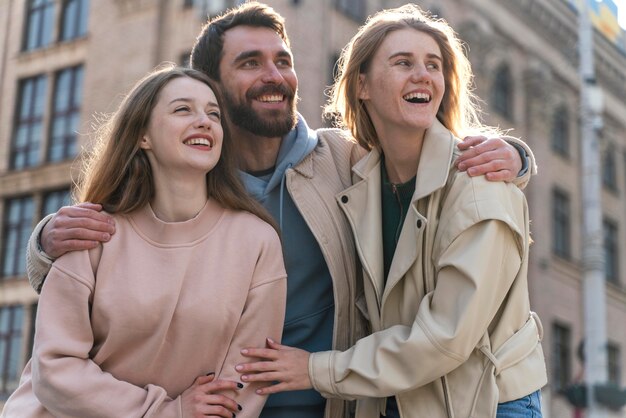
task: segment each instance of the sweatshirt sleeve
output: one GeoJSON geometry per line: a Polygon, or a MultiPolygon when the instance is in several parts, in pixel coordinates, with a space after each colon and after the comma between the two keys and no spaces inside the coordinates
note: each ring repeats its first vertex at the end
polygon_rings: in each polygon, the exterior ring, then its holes
{"type": "MultiPolygon", "coordinates": [[[[240,350],[246,347],[265,347],[267,337],[280,341],[284,322],[286,290],[286,275],[283,261],[281,245],[277,235],[273,232],[273,239],[265,244],[260,255],[255,269],[251,287],[248,294],[244,310],[241,316],[225,359],[224,365],[218,377],[226,380],[240,381],[240,375],[235,370],[235,365],[251,361],[240,354],[240,350]]],[[[242,406],[242,411],[236,414],[238,418],[258,418],[267,396],[260,396],[254,392],[264,384],[255,384],[244,383],[244,387],[235,394],[234,400],[242,406]]]]}
{"type": "MultiPolygon", "coordinates": [[[[531,176],[537,174],[537,166],[535,158],[533,153],[529,146],[523,141],[521,139],[509,136],[506,136],[502,138],[515,147],[516,149],[521,148],[525,152],[528,166],[526,171],[519,176],[513,179],[512,183],[522,190],[527,186],[530,180],[531,176]]],[[[520,153],[520,157],[522,157],[520,153]]]]}
{"type": "Polygon", "coordinates": [[[53,213],[43,218],[37,225],[31,235],[27,246],[26,259],[27,275],[30,283],[35,291],[40,292],[45,278],[49,271],[54,260],[50,257],[41,249],[40,240],[40,236],[41,232],[49,220],[53,217],[53,213]]]}
{"type": "Polygon", "coordinates": [[[381,397],[393,395],[422,386],[452,371],[466,360],[488,327],[505,297],[520,267],[521,259],[515,234],[506,223],[498,220],[485,220],[467,228],[448,245],[439,256],[435,266],[437,272],[435,289],[420,300],[418,312],[414,321],[410,326],[396,325],[375,333],[358,341],[355,346],[345,352],[331,351],[312,354],[309,361],[309,372],[314,388],[326,397],[339,397],[349,399],[364,397],[381,397]]]}
{"type": "Polygon", "coordinates": [[[123,417],[134,416],[157,417],[182,417],[181,401],[169,399],[163,388],[151,384],[143,388],[118,379],[103,370],[89,357],[94,343],[90,319],[90,305],[95,283],[87,251],[79,251],[66,254],[55,263],[49,273],[50,279],[44,284],[38,306],[34,352],[32,363],[32,377],[33,391],[43,406],[56,416],[97,417],[123,417]]]}

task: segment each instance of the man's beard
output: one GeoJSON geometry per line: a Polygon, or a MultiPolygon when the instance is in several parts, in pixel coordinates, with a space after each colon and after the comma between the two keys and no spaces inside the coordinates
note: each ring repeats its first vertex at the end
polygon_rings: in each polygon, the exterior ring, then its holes
{"type": "Polygon", "coordinates": [[[282,137],[289,133],[295,126],[297,122],[296,103],[296,93],[288,87],[283,85],[267,85],[255,90],[251,90],[246,93],[246,102],[242,103],[238,103],[228,92],[224,91],[224,103],[229,117],[232,124],[238,127],[246,130],[255,135],[271,138],[278,137],[282,137]],[[281,110],[269,111],[270,116],[263,117],[253,109],[251,103],[255,98],[267,94],[283,94],[288,102],[288,107],[286,112],[281,110]]]}

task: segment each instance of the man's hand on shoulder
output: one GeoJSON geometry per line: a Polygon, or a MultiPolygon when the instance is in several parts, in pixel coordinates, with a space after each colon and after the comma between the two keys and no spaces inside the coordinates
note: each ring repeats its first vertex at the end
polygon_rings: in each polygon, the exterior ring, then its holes
{"type": "Polygon", "coordinates": [[[502,138],[487,138],[483,136],[470,136],[465,138],[462,142],[458,144],[458,148],[463,151],[455,163],[457,167],[460,171],[467,171],[468,175],[473,176],[485,175],[486,178],[491,181],[512,181],[517,177],[523,167],[523,163],[520,154],[517,149],[502,138]]]}
{"type": "Polygon", "coordinates": [[[74,206],[63,206],[50,220],[41,231],[40,243],[41,247],[46,254],[55,259],[68,252],[95,248],[99,242],[107,242],[115,231],[114,219],[108,214],[102,213],[102,205],[85,202],[74,206]]]}

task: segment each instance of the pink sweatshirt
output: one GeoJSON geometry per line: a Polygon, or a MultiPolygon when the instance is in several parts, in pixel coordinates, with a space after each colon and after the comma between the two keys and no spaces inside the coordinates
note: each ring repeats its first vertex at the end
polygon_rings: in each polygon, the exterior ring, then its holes
{"type": "MultiPolygon", "coordinates": [[[[149,205],[129,215],[115,215],[116,232],[110,241],[102,246],[99,262],[96,250],[67,253],[55,262],[43,287],[38,308],[33,359],[26,366],[19,387],[6,404],[2,416],[9,417],[182,417],[180,394],[200,375],[215,372],[219,378],[240,380],[233,366],[246,360],[238,353],[242,347],[264,346],[266,337],[279,338],[283,327],[286,286],[286,278],[279,239],[272,227],[250,214],[227,210],[210,199],[203,210],[192,220],[176,223],[166,223],[156,219],[149,205]]],[[[243,408],[238,417],[257,417],[266,398],[254,394],[256,385],[247,384],[236,393],[229,393],[243,408]]]]}

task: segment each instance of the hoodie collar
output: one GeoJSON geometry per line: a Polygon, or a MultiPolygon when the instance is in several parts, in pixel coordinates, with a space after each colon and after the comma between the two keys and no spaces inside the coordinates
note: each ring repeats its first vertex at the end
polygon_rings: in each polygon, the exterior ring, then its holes
{"type": "Polygon", "coordinates": [[[241,177],[249,192],[258,200],[263,201],[265,196],[278,186],[280,185],[287,170],[299,164],[314,149],[318,142],[318,138],[316,132],[310,129],[306,123],[302,115],[298,114],[298,120],[296,125],[282,140],[276,162],[276,167],[269,179],[263,179],[257,178],[240,170],[241,177]]]}

